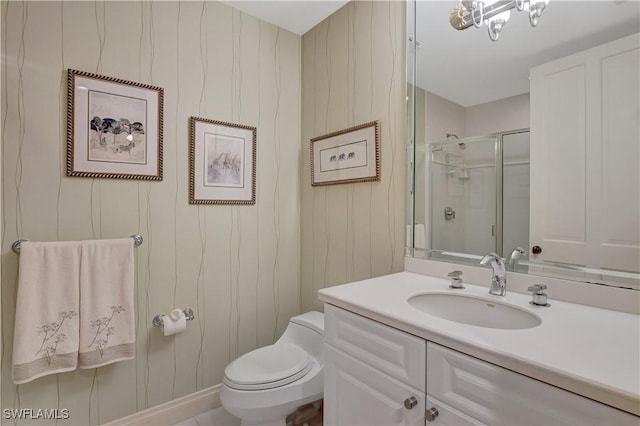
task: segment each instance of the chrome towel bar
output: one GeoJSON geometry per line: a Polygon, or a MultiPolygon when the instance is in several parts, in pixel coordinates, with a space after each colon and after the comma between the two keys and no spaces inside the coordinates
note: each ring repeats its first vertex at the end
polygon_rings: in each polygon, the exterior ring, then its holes
{"type": "MultiPolygon", "coordinates": [[[[21,246],[22,243],[27,241],[29,240],[23,239],[19,239],[12,244],[12,249],[16,254],[20,254],[21,246]]],[[[143,239],[142,235],[138,234],[134,234],[129,237],[134,239],[134,247],[138,247],[143,243],[143,239]]]]}

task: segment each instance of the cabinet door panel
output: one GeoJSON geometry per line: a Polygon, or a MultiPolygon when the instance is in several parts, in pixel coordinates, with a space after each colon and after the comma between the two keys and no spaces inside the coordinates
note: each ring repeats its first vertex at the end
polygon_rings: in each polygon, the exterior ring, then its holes
{"type": "Polygon", "coordinates": [[[594,225],[600,232],[594,235],[596,247],[592,262],[594,266],[640,272],[640,169],[639,165],[640,151],[640,63],[639,49],[635,48],[603,58],[601,62],[602,110],[602,145],[594,150],[594,160],[600,163],[602,180],[593,184],[602,186],[595,193],[593,210],[599,213],[598,221],[594,225]]]}
{"type": "Polygon", "coordinates": [[[420,390],[425,391],[425,365],[426,345],[424,340],[412,335],[344,310],[325,304],[325,336],[326,342],[389,375],[420,390]]]}
{"type": "Polygon", "coordinates": [[[361,426],[424,425],[425,394],[424,393],[388,376],[337,349],[325,343],[325,372],[324,425],[330,426],[337,425],[361,426]],[[416,405],[408,410],[404,405],[405,399],[412,397],[416,399],[416,405]]]}
{"type": "Polygon", "coordinates": [[[515,426],[520,425],[603,425],[630,425],[639,426],[640,418],[602,404],[477,359],[429,342],[427,348],[427,393],[465,414],[486,424],[515,426]]]}
{"type": "Polygon", "coordinates": [[[586,97],[586,67],[582,64],[563,64],[556,67],[542,67],[532,70],[531,93],[530,196],[530,244],[543,247],[543,252],[535,258],[539,260],[577,264],[585,264],[584,255],[587,251],[586,219],[586,140],[587,136],[586,97]]]}

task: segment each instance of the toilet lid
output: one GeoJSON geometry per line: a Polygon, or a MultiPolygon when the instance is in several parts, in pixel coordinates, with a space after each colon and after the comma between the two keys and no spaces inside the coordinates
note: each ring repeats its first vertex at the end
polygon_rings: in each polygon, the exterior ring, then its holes
{"type": "Polygon", "coordinates": [[[286,343],[281,343],[260,348],[243,355],[232,362],[226,367],[224,381],[229,387],[246,390],[257,389],[265,389],[282,386],[303,377],[313,366],[313,362],[308,353],[298,346],[286,343]]]}

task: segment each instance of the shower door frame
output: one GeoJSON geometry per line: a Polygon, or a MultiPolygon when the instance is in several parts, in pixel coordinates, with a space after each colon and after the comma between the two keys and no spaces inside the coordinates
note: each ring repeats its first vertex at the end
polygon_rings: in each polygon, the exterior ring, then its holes
{"type": "MultiPolygon", "coordinates": [[[[504,166],[503,161],[503,137],[509,135],[521,133],[530,132],[529,127],[512,130],[451,140],[448,140],[425,144],[426,165],[427,169],[425,173],[425,188],[428,188],[428,195],[425,199],[425,213],[429,213],[427,231],[428,233],[425,239],[425,258],[429,258],[429,253],[447,251],[440,248],[433,248],[433,213],[432,209],[434,192],[431,185],[433,181],[433,147],[438,146],[444,146],[462,143],[473,143],[481,140],[494,139],[495,195],[496,193],[494,205],[495,212],[494,233],[494,252],[504,257],[503,248],[503,195],[504,177],[503,170],[504,166]]],[[[414,199],[414,210],[415,208],[415,197],[414,199]]]]}

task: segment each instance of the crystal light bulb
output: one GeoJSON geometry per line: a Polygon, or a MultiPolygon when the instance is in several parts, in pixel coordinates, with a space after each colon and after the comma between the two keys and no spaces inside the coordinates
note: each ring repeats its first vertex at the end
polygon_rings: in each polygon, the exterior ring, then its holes
{"type": "Polygon", "coordinates": [[[504,25],[510,17],[510,10],[500,13],[493,17],[488,19],[486,22],[489,36],[492,41],[497,41],[499,37],[501,31],[504,25]]]}
{"type": "Polygon", "coordinates": [[[531,26],[535,27],[538,23],[538,19],[548,4],[550,0],[538,0],[533,3],[530,3],[529,17],[531,26]]]}

